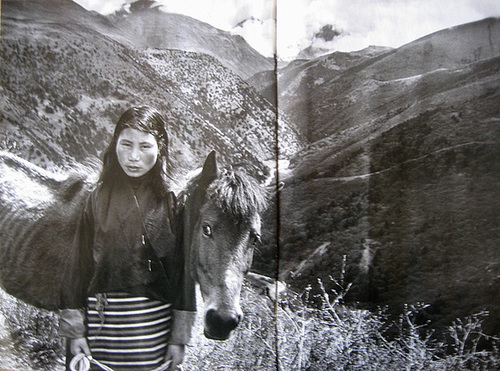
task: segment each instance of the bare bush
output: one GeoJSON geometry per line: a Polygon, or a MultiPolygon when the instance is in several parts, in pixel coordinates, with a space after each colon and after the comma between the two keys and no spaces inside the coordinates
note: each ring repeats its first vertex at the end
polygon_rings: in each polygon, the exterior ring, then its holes
{"type": "Polygon", "coordinates": [[[1,303],[0,308],[0,316],[3,320],[0,326],[1,339],[0,352],[0,367],[8,367],[12,369],[12,365],[26,369],[54,371],[64,369],[63,355],[64,351],[64,344],[58,333],[58,316],[52,312],[38,309],[14,298],[0,290],[1,303]]]}
{"type": "MultiPolygon", "coordinates": [[[[328,370],[483,370],[500,369],[499,339],[482,333],[481,325],[488,313],[482,312],[453,322],[448,329],[449,342],[437,341],[428,324],[417,324],[417,314],[428,306],[424,304],[406,305],[403,312],[393,321],[384,308],[376,312],[349,307],[342,302],[351,285],[345,285],[342,278],[338,282],[332,279],[337,290],[326,291],[322,282],[318,281],[321,294],[319,307],[311,307],[310,288],[301,293],[286,292],[286,296],[274,300],[258,291],[249,282],[245,283],[241,297],[245,318],[228,341],[207,340],[202,334],[203,324],[199,316],[192,344],[188,347],[184,370],[277,370],[284,371],[307,370],[311,371],[328,370]],[[487,343],[487,347],[480,348],[480,342],[487,343]]],[[[56,314],[31,307],[1,292],[0,316],[3,321],[0,325],[0,368],[35,370],[63,370],[63,345],[58,333],[58,323],[56,314]]]]}

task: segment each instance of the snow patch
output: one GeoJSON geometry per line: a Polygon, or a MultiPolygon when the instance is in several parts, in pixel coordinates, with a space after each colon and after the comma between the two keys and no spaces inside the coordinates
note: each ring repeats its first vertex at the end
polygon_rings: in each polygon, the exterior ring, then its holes
{"type": "MultiPolygon", "coordinates": [[[[276,182],[278,177],[276,173],[276,160],[268,160],[263,162],[265,166],[266,166],[270,169],[268,177],[264,183],[265,186],[268,186],[276,182]]],[[[290,161],[283,159],[278,161],[279,177],[280,181],[289,176],[292,171],[289,167],[290,161]]]]}
{"type": "Polygon", "coordinates": [[[325,82],[325,79],[322,77],[319,78],[314,81],[314,85],[320,85],[325,82]]]}
{"type": "Polygon", "coordinates": [[[328,250],[328,246],[330,246],[331,242],[326,242],[319,246],[309,257],[309,258],[301,262],[295,271],[291,272],[292,276],[297,276],[301,274],[302,272],[306,267],[309,261],[314,258],[323,256],[328,250]]]}

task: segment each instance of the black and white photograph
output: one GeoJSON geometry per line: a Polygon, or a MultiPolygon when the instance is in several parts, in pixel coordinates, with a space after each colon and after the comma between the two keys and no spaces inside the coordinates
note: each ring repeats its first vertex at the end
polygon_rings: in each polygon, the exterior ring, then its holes
{"type": "Polygon", "coordinates": [[[197,371],[226,370],[496,370],[500,368],[500,5],[497,0],[106,0],[0,0],[0,371],[174,370],[197,371]]]}

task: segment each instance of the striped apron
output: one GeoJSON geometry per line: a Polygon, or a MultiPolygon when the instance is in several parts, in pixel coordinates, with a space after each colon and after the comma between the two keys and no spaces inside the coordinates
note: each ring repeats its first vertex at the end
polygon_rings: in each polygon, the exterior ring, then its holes
{"type": "Polygon", "coordinates": [[[105,297],[99,300],[95,297],[89,297],[87,310],[88,330],[87,339],[93,358],[115,370],[151,370],[164,363],[171,323],[171,304],[154,300],[144,297],[137,297],[124,293],[106,293],[105,297]]]}

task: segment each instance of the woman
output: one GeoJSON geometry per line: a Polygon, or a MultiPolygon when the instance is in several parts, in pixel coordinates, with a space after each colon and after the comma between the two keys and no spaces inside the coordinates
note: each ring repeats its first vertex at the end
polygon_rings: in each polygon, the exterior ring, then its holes
{"type": "Polygon", "coordinates": [[[193,283],[183,271],[183,256],[180,243],[181,231],[176,224],[175,199],[168,186],[168,139],[164,120],[157,110],[144,106],[129,109],[118,119],[112,140],[104,155],[102,172],[98,185],[88,199],[75,240],[78,257],[76,265],[67,269],[74,276],[61,298],[65,309],[61,311],[61,334],[68,339],[70,357],[81,353],[92,356],[94,364],[104,364],[115,370],[151,370],[171,362],[170,369],[175,369],[183,362],[184,346],[189,340],[195,309],[193,283]]]}

